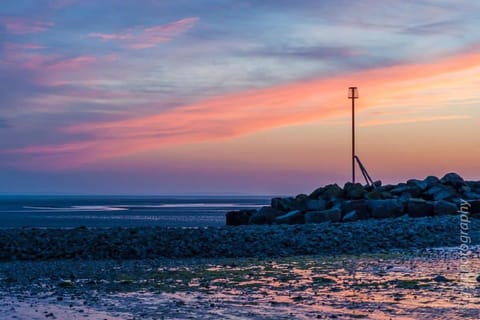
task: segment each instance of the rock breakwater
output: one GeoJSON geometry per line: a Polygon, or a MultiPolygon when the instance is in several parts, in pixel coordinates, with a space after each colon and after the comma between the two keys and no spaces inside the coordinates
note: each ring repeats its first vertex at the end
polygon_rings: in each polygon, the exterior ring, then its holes
{"type": "Polygon", "coordinates": [[[279,198],[273,198],[270,205],[257,210],[230,211],[226,214],[226,225],[261,224],[295,224],[333,222],[349,222],[374,218],[379,219],[400,217],[406,215],[414,218],[457,214],[462,203],[468,202],[469,212],[473,217],[480,216],[480,181],[466,181],[459,175],[455,173],[448,173],[440,179],[434,176],[429,176],[422,180],[411,179],[403,183],[382,186],[381,182],[376,182],[371,186],[364,186],[358,183],[346,183],[343,188],[336,184],[331,184],[314,190],[310,195],[300,194],[295,197],[279,198]]]}

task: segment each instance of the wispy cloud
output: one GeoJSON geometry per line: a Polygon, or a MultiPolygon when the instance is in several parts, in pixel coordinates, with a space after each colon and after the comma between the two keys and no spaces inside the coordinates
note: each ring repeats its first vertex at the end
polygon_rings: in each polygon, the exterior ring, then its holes
{"type": "Polygon", "coordinates": [[[8,32],[19,35],[30,34],[44,32],[50,29],[54,26],[54,23],[49,21],[40,21],[42,20],[37,21],[23,18],[1,17],[0,20],[0,24],[4,25],[4,26],[8,32]]]}
{"type": "MultiPolygon", "coordinates": [[[[475,70],[480,62],[480,52],[471,51],[428,63],[392,66],[348,75],[294,83],[258,90],[248,91],[221,96],[146,117],[99,123],[88,123],[65,128],[63,134],[82,135],[91,137],[70,144],[35,146],[10,150],[10,153],[30,154],[38,167],[38,159],[43,159],[45,167],[51,162],[50,157],[56,157],[65,166],[78,166],[89,162],[159,149],[168,145],[207,141],[229,138],[281,126],[305,123],[336,116],[345,116],[349,110],[345,106],[345,88],[356,83],[361,83],[363,94],[360,109],[366,109],[376,107],[384,101],[391,101],[392,94],[400,93],[408,99],[404,101],[397,98],[397,106],[410,105],[409,96],[435,89],[449,87],[443,80],[454,74],[468,85],[470,78],[476,78],[475,70]]],[[[449,115],[413,118],[402,122],[429,121],[442,121],[462,118],[465,116],[449,115]]],[[[432,103],[430,95],[416,97],[419,104],[432,103]]],[[[448,99],[448,95],[440,95],[436,102],[439,109],[448,99]]],[[[394,119],[384,119],[382,123],[399,123],[394,119]]],[[[381,124],[374,121],[365,125],[381,124]]]]}
{"type": "Polygon", "coordinates": [[[169,41],[188,30],[200,19],[196,17],[190,17],[173,22],[168,24],[146,27],[143,26],[129,29],[119,33],[90,33],[89,36],[94,38],[98,38],[107,41],[119,41],[126,46],[133,49],[142,49],[151,48],[156,46],[163,42],[169,41]]]}

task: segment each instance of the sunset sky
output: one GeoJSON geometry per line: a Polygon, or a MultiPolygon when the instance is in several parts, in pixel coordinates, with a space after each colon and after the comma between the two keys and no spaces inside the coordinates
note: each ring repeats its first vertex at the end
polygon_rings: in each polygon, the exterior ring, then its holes
{"type": "Polygon", "coordinates": [[[480,2],[436,0],[398,1],[370,0],[296,0],[203,0],[1,0],[0,12],[0,194],[293,194],[308,192],[321,185],[336,182],[342,185],[350,179],[350,102],[347,98],[347,87],[359,86],[360,98],[357,102],[357,152],[373,179],[389,183],[455,171],[469,179],[480,179],[480,2]]]}

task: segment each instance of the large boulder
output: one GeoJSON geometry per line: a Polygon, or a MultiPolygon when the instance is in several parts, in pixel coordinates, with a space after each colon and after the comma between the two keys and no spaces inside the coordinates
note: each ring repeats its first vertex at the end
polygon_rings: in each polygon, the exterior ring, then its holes
{"type": "Polygon", "coordinates": [[[342,210],[337,207],[326,210],[318,211],[312,211],[305,213],[305,223],[312,223],[333,222],[340,222],[342,215],[342,210]]]}
{"type": "Polygon", "coordinates": [[[413,179],[409,179],[406,184],[409,186],[414,187],[418,189],[423,192],[424,191],[429,187],[429,185],[427,181],[423,180],[413,179]]]}
{"type": "Polygon", "coordinates": [[[345,216],[347,214],[353,211],[355,211],[358,218],[359,219],[367,219],[371,216],[370,215],[367,202],[366,200],[351,200],[347,201],[344,201],[341,206],[343,215],[345,216]]]}
{"type": "Polygon", "coordinates": [[[407,211],[409,216],[412,217],[419,217],[432,216],[434,212],[434,207],[432,203],[433,202],[429,202],[422,199],[410,199],[407,203],[407,211]]]}
{"type": "Polygon", "coordinates": [[[282,215],[275,218],[275,223],[280,224],[297,224],[304,223],[304,212],[300,210],[294,210],[283,215],[282,215]]]}
{"type": "Polygon", "coordinates": [[[288,211],[289,203],[290,203],[288,199],[287,201],[288,198],[282,198],[278,197],[276,198],[272,198],[271,201],[271,207],[277,210],[286,212],[288,211]]]}
{"type": "Polygon", "coordinates": [[[409,197],[418,197],[421,193],[422,192],[420,188],[415,186],[402,183],[396,187],[390,190],[390,194],[400,196],[404,195],[409,197]]]}
{"type": "Polygon", "coordinates": [[[449,185],[455,188],[459,188],[464,185],[465,185],[465,181],[464,180],[461,176],[456,173],[452,173],[454,172],[446,174],[444,177],[443,176],[440,180],[441,183],[447,185],[449,185]]]}
{"type": "Polygon", "coordinates": [[[342,219],[343,222],[351,222],[356,221],[360,219],[356,211],[354,210],[345,214],[342,219]]]}
{"type": "Polygon", "coordinates": [[[372,217],[375,218],[387,218],[396,217],[400,216],[404,214],[404,204],[401,200],[397,199],[388,199],[384,200],[368,200],[368,207],[372,217]]]}
{"type": "Polygon", "coordinates": [[[295,198],[291,197],[285,198],[273,198],[271,201],[271,207],[275,209],[280,211],[287,212],[295,210],[305,210],[306,208],[306,202],[308,198],[306,195],[300,195],[295,198]]]}
{"type": "Polygon", "coordinates": [[[252,215],[249,220],[249,224],[272,224],[277,216],[280,216],[284,214],[284,212],[278,210],[268,206],[264,206],[266,207],[263,207],[252,215]]]}
{"type": "Polygon", "coordinates": [[[241,210],[237,211],[233,211],[227,212],[226,217],[226,225],[232,226],[245,225],[249,223],[249,220],[252,215],[256,213],[256,210],[241,210]]]}
{"type": "Polygon", "coordinates": [[[458,197],[458,193],[456,191],[452,186],[438,185],[434,185],[423,193],[424,198],[431,200],[439,201],[442,200],[448,200],[453,199],[458,197]]]}
{"type": "Polygon", "coordinates": [[[479,194],[475,192],[464,192],[463,195],[466,200],[480,200],[480,194],[479,194]]]}
{"type": "Polygon", "coordinates": [[[454,203],[443,200],[439,201],[435,201],[433,205],[433,213],[435,216],[440,215],[453,215],[457,213],[458,209],[457,205],[454,203]]]}
{"type": "Polygon", "coordinates": [[[347,182],[344,186],[343,190],[345,198],[350,199],[362,199],[364,196],[366,192],[365,188],[359,183],[355,183],[347,182]]]}
{"type": "Polygon", "coordinates": [[[323,194],[325,191],[325,187],[320,187],[316,189],[309,195],[309,198],[313,199],[317,199],[321,198],[323,194]]]}
{"type": "Polygon", "coordinates": [[[315,211],[324,210],[326,207],[326,201],[322,199],[307,199],[305,204],[306,208],[306,210],[311,211],[315,211]]]}
{"type": "Polygon", "coordinates": [[[340,198],[342,198],[344,195],[343,189],[336,184],[330,184],[325,187],[325,191],[322,194],[323,199],[328,200],[340,198]]]}
{"type": "Polygon", "coordinates": [[[435,176],[428,176],[423,180],[427,185],[427,189],[432,187],[438,184],[440,184],[440,179],[435,176]]]}

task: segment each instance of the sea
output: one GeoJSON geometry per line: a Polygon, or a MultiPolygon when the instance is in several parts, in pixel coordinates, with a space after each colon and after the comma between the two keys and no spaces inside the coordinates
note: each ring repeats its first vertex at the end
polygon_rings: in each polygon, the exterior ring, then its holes
{"type": "Polygon", "coordinates": [[[244,209],[256,209],[269,204],[272,196],[0,196],[0,228],[73,228],[82,226],[103,228],[118,227],[136,227],[153,226],[176,227],[194,227],[225,226],[225,215],[228,211],[244,209]]]}

